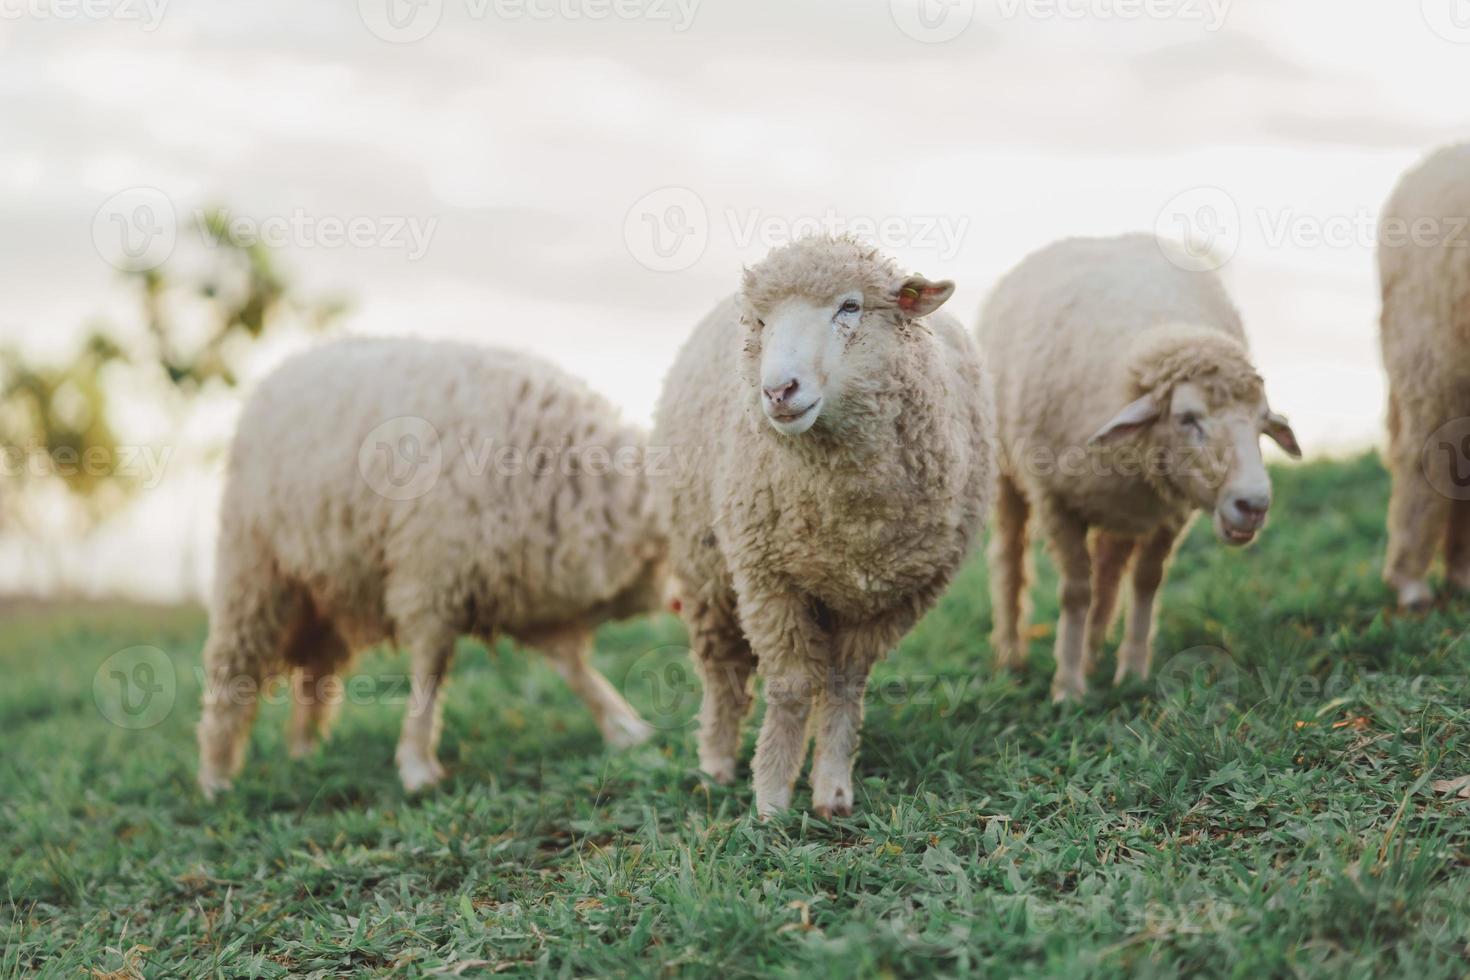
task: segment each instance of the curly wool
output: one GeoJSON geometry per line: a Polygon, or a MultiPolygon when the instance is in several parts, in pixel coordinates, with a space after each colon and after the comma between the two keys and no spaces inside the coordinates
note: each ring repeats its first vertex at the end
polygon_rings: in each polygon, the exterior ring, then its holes
{"type": "Polygon", "coordinates": [[[1264,396],[1264,381],[1250,361],[1248,350],[1240,340],[1217,329],[1189,324],[1168,324],[1140,334],[1125,355],[1132,381],[1132,397],[1137,398],[1148,392],[1170,393],[1180,384],[1191,381],[1203,389],[1211,403],[1220,404],[1232,401],[1250,401],[1264,396]]]}
{"type": "Polygon", "coordinates": [[[654,609],[661,603],[663,543],[649,502],[645,434],[621,422],[608,402],[551,365],[522,355],[461,344],[361,338],[333,343],[287,362],[264,382],[243,411],[227,472],[205,662],[208,676],[199,733],[201,786],[209,796],[227,787],[241,764],[259,683],[273,672],[290,670],[294,693],[290,744],[293,755],[308,751],[329,724],[335,707],[318,685],[346,669],[355,650],[388,639],[410,650],[413,685],[397,756],[405,789],[420,790],[444,775],[434,753],[439,731],[438,695],[456,637],[509,635],[543,651],[589,708],[610,744],[629,744],[648,735],[647,726],[587,660],[592,628],[607,619],[654,609]]]}
{"type": "Polygon", "coordinates": [[[1100,510],[1097,501],[1116,497],[1116,477],[1105,467],[1089,467],[1082,474],[1026,464],[1027,453],[1042,450],[1054,455],[1080,449],[1123,406],[1150,391],[1166,396],[1184,380],[1197,382],[1214,408],[1262,394],[1261,378],[1252,365],[1240,316],[1216,275],[1190,270],[1166,256],[1169,245],[1146,233],[1111,238],[1062,240],[1033,253],[999,281],[982,312],[978,336],[994,371],[1003,469],[1034,497],[1050,492],[1102,524],[1139,534],[1163,518],[1183,520],[1191,506],[1169,487],[1154,480],[1152,494],[1128,499],[1124,512],[1100,510]]]}
{"type": "Polygon", "coordinates": [[[823,302],[835,294],[834,289],[862,288],[866,309],[890,308],[888,287],[899,274],[896,262],[859,238],[848,236],[802,238],[772,252],[757,267],[744,269],[740,298],[745,309],[769,309],[782,299],[795,296],[823,302]]]}
{"type": "Polygon", "coordinates": [[[526,355],[464,344],[392,339],[352,339],[326,345],[289,361],[264,381],[242,414],[230,458],[221,521],[215,605],[225,605],[253,579],[269,575],[302,591],[315,611],[358,646],[395,638],[404,628],[428,619],[479,636],[530,634],[547,625],[598,620],[643,591],[660,557],[645,468],[646,434],[622,421],[607,401],[555,367],[526,355]],[[363,446],[377,427],[399,417],[423,419],[438,436],[439,476],[422,496],[396,501],[377,492],[399,445],[363,446]],[[637,463],[621,473],[599,463],[603,451],[636,455],[637,463]]]}
{"type": "Polygon", "coordinates": [[[747,347],[741,309],[767,307],[792,294],[824,299],[857,286],[882,297],[897,274],[895,263],[856,239],[818,237],[778,249],[763,263],[746,271],[743,293],[720,305],[701,323],[675,359],[657,410],[653,442],[701,464],[681,467],[674,480],[657,481],[655,495],[672,531],[671,562],[675,576],[710,596],[733,589],[733,570],[747,565],[786,569],[794,586],[821,600],[846,619],[860,622],[906,600],[918,588],[947,580],[970,546],[988,507],[991,467],[989,384],[972,343],[954,319],[941,312],[927,317],[927,325],[883,323],[894,345],[883,371],[861,376],[844,397],[844,424],[816,426],[802,438],[785,438],[771,429],[752,394],[748,366],[760,352],[757,344],[747,347]]]}
{"type": "MultiPolygon", "coordinates": [[[[1378,261],[1382,293],[1381,344],[1389,385],[1389,435],[1388,462],[1393,478],[1385,579],[1400,589],[1401,601],[1410,606],[1429,601],[1424,579],[1441,541],[1445,548],[1447,576],[1454,586],[1470,589],[1470,504],[1451,500],[1425,479],[1420,456],[1432,434],[1447,422],[1470,415],[1470,143],[1439,149],[1404,176],[1380,216],[1378,261]]],[[[1446,467],[1456,465],[1452,455],[1430,457],[1446,467]]],[[[1453,475],[1446,469],[1438,483],[1444,487],[1453,475]]]]}

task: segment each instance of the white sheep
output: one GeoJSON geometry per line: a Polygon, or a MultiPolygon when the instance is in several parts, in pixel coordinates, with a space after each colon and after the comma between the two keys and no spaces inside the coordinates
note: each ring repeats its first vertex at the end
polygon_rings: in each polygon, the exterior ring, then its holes
{"type": "Polygon", "coordinates": [[[205,707],[199,727],[200,784],[208,795],[228,787],[240,767],[260,685],[277,670],[293,672],[295,694],[289,742],[293,756],[308,752],[329,723],[352,652],[386,639],[406,646],[411,654],[412,694],[396,755],[400,777],[409,792],[428,786],[444,775],[437,758],[440,690],[458,635],[508,635],[542,651],[592,711],[606,740],[615,746],[639,742],[651,729],[587,660],[594,625],[659,606],[664,551],[648,495],[645,433],[620,421],[609,403],[563,372],[528,356],[469,345],[396,339],[356,339],[331,343],[289,361],[262,383],[242,413],[228,466],[207,645],[205,707]]]}
{"type": "Polygon", "coordinates": [[[1122,575],[1133,563],[1133,602],[1114,680],[1149,673],[1157,591],[1176,541],[1199,509],[1212,511],[1216,535],[1231,546],[1249,543],[1264,524],[1272,494],[1257,438],[1266,433],[1294,457],[1301,453],[1287,421],[1269,409],[1261,380],[1251,363],[1239,316],[1215,274],[1189,270],[1184,255],[1148,234],[1105,239],[1075,239],[1055,243],[1027,257],[999,283],[983,309],[977,334],[996,384],[1001,476],[990,554],[994,649],[1001,666],[1019,667],[1025,659],[1028,514],[1035,507],[1059,568],[1061,615],[1056,637],[1055,700],[1078,698],[1086,691],[1085,677],[1110,627],[1122,575]]]}
{"type": "Polygon", "coordinates": [[[1425,576],[1442,540],[1448,582],[1454,589],[1470,590],[1470,480],[1465,473],[1470,461],[1470,335],[1470,144],[1441,149],[1403,177],[1380,218],[1378,258],[1382,292],[1381,343],[1389,384],[1389,468],[1393,476],[1384,577],[1404,608],[1423,609],[1433,598],[1425,576]]]}
{"type": "Polygon", "coordinates": [[[811,776],[814,810],[823,816],[852,812],[851,772],[868,673],[937,599],[972,546],[991,501],[994,475],[990,391],[975,347],[954,319],[937,311],[954,285],[900,273],[892,261],[853,238],[811,238],[779,248],[745,274],[742,290],[707,316],[676,357],[657,408],[653,443],[685,461],[670,478],[655,480],[655,497],[668,522],[671,571],[682,587],[682,610],[704,686],[699,742],[700,768],[719,783],[733,780],[742,721],[752,702],[752,671],[764,677],[767,707],[753,763],[756,811],[764,817],[788,806],[805,756],[808,717],[815,742],[811,776]]]}

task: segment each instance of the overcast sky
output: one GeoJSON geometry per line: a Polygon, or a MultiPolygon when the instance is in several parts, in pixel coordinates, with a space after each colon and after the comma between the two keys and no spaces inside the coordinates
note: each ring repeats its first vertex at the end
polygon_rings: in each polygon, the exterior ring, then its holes
{"type": "MultiPolygon", "coordinates": [[[[0,334],[41,358],[64,355],[87,321],[118,306],[120,249],[158,260],[197,207],[221,203],[278,242],[281,263],[309,291],[353,296],[348,331],[461,337],[534,349],[586,377],[638,419],[647,419],[676,346],[700,316],[737,283],[740,264],[817,225],[873,234],[909,268],[960,283],[952,308],[968,325],[993,281],[1028,252],[1058,237],[1155,229],[1211,243],[1242,312],[1274,405],[1291,417],[1306,449],[1340,451],[1379,442],[1384,398],[1377,348],[1373,220],[1399,174],[1433,146],[1470,137],[1470,0],[1345,4],[1337,0],[302,0],[0,0],[0,334]]],[[[215,488],[181,479],[153,494],[107,548],[141,591],[167,592],[183,541],[206,554],[215,488]],[[177,518],[183,494],[199,498],[191,527],[177,518]],[[154,574],[140,575],[133,559],[145,538],[154,574]]],[[[272,348],[253,366],[257,375],[286,352],[272,348]]]]}

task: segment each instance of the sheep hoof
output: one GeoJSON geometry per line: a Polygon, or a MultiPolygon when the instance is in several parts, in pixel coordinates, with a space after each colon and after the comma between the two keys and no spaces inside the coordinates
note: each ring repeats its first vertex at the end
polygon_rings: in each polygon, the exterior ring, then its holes
{"type": "Polygon", "coordinates": [[[655,728],[642,719],[632,715],[611,719],[602,732],[607,745],[614,749],[628,749],[644,743],[654,735],[655,728]]]}
{"type": "Polygon", "coordinates": [[[1082,701],[1086,693],[1086,684],[1082,679],[1064,680],[1059,678],[1053,681],[1051,692],[1051,699],[1054,704],[1078,703],[1082,701]]]}
{"type": "Polygon", "coordinates": [[[719,785],[731,785],[735,780],[735,763],[733,759],[716,762],[702,762],[700,769],[711,781],[719,785]]]}
{"type": "Polygon", "coordinates": [[[410,794],[417,793],[432,787],[444,778],[446,772],[436,759],[425,760],[402,755],[399,760],[399,771],[400,779],[405,791],[410,794]]]}
{"type": "Polygon", "coordinates": [[[850,817],[853,812],[852,802],[844,791],[839,789],[833,793],[830,801],[816,804],[813,809],[815,814],[822,819],[829,820],[834,817],[850,817]]]}
{"type": "Polygon", "coordinates": [[[1418,581],[1412,581],[1400,586],[1398,590],[1398,603],[1401,610],[1414,613],[1422,612],[1428,609],[1433,601],[1433,594],[1426,582],[1418,581]]]}
{"type": "Polygon", "coordinates": [[[206,800],[212,802],[220,795],[232,789],[232,781],[225,777],[207,774],[201,772],[198,778],[198,782],[202,793],[206,800]]]}

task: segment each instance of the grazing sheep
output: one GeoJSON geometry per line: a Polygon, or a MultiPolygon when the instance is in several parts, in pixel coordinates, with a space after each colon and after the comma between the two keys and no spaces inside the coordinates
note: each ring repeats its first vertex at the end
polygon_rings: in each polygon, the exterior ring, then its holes
{"type": "Polygon", "coordinates": [[[1389,383],[1389,466],[1394,480],[1388,518],[1389,539],[1384,574],[1403,608],[1423,609],[1433,598],[1425,576],[1442,540],[1448,584],[1457,589],[1470,589],[1470,481],[1462,470],[1470,463],[1470,423],[1456,422],[1470,416],[1470,211],[1470,144],[1439,150],[1402,179],[1380,219],[1378,257],[1382,291],[1381,342],[1389,383]]]}
{"type": "Polygon", "coordinates": [[[406,645],[411,655],[412,694],[396,755],[404,788],[420,790],[444,775],[436,756],[440,688],[458,635],[508,635],[543,651],[592,711],[607,742],[625,746],[645,739],[650,728],[587,660],[593,626],[660,606],[663,550],[647,491],[645,434],[619,421],[614,408],[578,381],[532,357],[462,344],[390,339],[358,339],[333,343],[289,361],[262,384],[243,412],[229,462],[207,646],[205,707],[199,730],[201,787],[210,795],[227,787],[240,766],[260,683],[281,668],[295,673],[291,754],[308,752],[329,723],[336,698],[327,694],[357,649],[387,639],[406,645]]]}
{"type": "Polygon", "coordinates": [[[994,378],[1001,449],[999,497],[990,555],[994,646],[999,664],[1014,668],[1024,662],[1028,514],[1035,507],[1058,564],[1062,612],[1057,632],[1054,700],[1078,698],[1086,691],[1085,676],[1111,624],[1121,577],[1133,563],[1133,602],[1114,680],[1149,674],[1155,598],[1172,548],[1198,508],[1212,510],[1217,537],[1234,546],[1250,542],[1265,522],[1272,493],[1257,439],[1264,432],[1295,457],[1301,453],[1288,423],[1267,407],[1262,381],[1251,364],[1238,315],[1216,275],[1184,269],[1185,260],[1151,235],[1132,235],[1110,239],[1074,239],[1053,244],[1026,258],[999,283],[982,312],[978,335],[994,378]]]}
{"type": "Polygon", "coordinates": [[[815,743],[811,776],[814,809],[822,816],[852,812],[851,772],[868,672],[933,604],[969,551],[990,504],[994,476],[990,391],[974,345],[952,317],[936,312],[954,286],[899,272],[894,262],[856,239],[820,237],[780,247],[744,275],[743,288],[705,318],[677,356],[658,405],[653,440],[683,462],[671,476],[655,480],[655,497],[670,529],[670,560],[704,689],[699,740],[700,767],[718,783],[733,780],[742,721],[752,702],[752,671],[764,677],[767,706],[753,763],[756,810],[763,817],[788,806],[805,754],[809,714],[815,743]]]}

